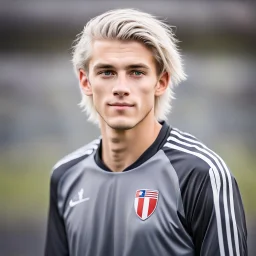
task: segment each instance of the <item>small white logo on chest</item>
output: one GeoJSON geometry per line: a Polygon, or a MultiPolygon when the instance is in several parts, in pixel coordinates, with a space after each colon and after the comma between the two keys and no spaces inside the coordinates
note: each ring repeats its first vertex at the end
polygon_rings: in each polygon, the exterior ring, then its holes
{"type": "Polygon", "coordinates": [[[70,207],[74,207],[76,205],[89,200],[90,199],[89,197],[85,198],[83,198],[84,191],[83,187],[78,193],[78,200],[73,201],[72,199],[70,200],[69,205],[70,207]]]}

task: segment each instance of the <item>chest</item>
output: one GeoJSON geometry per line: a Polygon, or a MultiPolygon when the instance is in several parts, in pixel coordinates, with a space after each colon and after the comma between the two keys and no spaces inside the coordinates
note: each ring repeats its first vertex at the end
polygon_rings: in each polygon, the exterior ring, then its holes
{"type": "Polygon", "coordinates": [[[98,250],[111,253],[118,252],[118,255],[135,255],[140,252],[147,253],[148,249],[151,253],[158,248],[158,250],[172,250],[172,242],[186,235],[186,232],[179,218],[184,213],[180,203],[181,198],[178,179],[174,171],[170,165],[151,164],[150,166],[144,166],[144,168],[125,173],[115,175],[107,174],[93,170],[87,170],[84,174],[69,191],[64,211],[64,219],[71,250],[87,252],[88,255],[102,255],[97,253],[98,250]],[[168,245],[164,247],[163,244],[168,245]]]}

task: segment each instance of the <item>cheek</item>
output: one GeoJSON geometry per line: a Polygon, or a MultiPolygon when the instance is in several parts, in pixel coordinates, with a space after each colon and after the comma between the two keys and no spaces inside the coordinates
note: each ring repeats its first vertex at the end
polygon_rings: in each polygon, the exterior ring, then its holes
{"type": "Polygon", "coordinates": [[[96,84],[92,86],[92,91],[93,97],[95,101],[102,101],[102,100],[108,93],[107,88],[108,87],[103,85],[103,84],[96,84]]]}
{"type": "Polygon", "coordinates": [[[149,103],[150,105],[153,101],[154,103],[154,97],[155,99],[154,93],[155,95],[154,85],[149,85],[151,86],[144,86],[140,87],[140,91],[139,89],[138,95],[140,95],[141,101],[146,101],[145,104],[149,103]]]}
{"type": "Polygon", "coordinates": [[[155,91],[155,89],[157,82],[155,77],[153,76],[149,76],[151,77],[148,77],[144,80],[143,81],[138,88],[140,88],[141,93],[146,96],[150,96],[154,95],[155,91]]]}

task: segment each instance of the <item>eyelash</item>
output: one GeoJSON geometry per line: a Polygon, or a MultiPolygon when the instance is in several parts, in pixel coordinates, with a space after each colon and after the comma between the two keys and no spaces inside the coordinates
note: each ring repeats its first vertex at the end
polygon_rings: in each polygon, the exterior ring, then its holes
{"type": "MultiPolygon", "coordinates": [[[[110,70],[104,70],[106,71],[102,71],[98,72],[98,75],[105,75],[103,74],[109,72],[113,74],[114,73],[116,73],[114,71],[110,70]]],[[[141,71],[136,70],[132,70],[130,73],[130,74],[133,73],[137,72],[141,74],[136,77],[139,77],[143,75],[145,75],[145,73],[141,71]]],[[[111,76],[113,75],[108,75],[111,76]]]]}

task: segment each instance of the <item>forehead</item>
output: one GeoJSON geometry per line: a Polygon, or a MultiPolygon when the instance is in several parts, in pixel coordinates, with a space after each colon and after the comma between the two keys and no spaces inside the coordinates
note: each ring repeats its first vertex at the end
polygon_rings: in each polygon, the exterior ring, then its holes
{"type": "Polygon", "coordinates": [[[138,63],[142,63],[146,65],[150,66],[150,68],[154,68],[154,63],[155,63],[153,55],[150,49],[149,49],[141,43],[136,41],[130,41],[108,40],[95,40],[92,45],[92,50],[90,62],[89,64],[92,68],[98,64],[103,63],[108,64],[113,66],[132,65],[138,63]]]}

